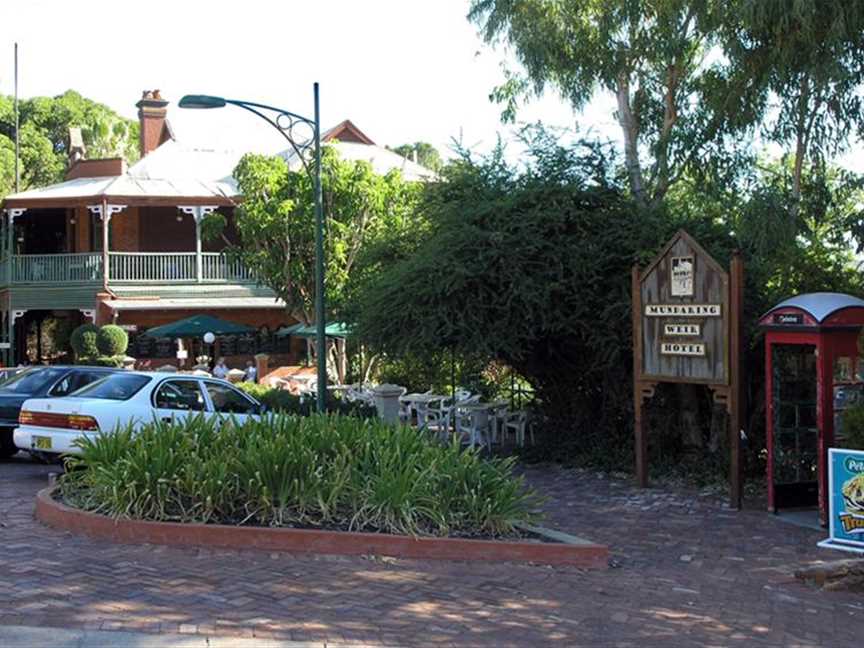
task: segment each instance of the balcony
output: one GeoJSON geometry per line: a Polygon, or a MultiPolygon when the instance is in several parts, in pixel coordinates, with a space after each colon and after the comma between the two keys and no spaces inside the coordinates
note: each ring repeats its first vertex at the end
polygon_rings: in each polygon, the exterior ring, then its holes
{"type": "MultiPolygon", "coordinates": [[[[250,272],[240,263],[220,253],[201,253],[200,268],[195,252],[185,253],[110,252],[108,256],[109,274],[109,284],[250,284],[255,282],[250,272]]],[[[31,255],[13,255],[10,261],[2,261],[2,278],[4,284],[100,284],[103,279],[103,258],[101,252],[91,253],[31,255]]]]}

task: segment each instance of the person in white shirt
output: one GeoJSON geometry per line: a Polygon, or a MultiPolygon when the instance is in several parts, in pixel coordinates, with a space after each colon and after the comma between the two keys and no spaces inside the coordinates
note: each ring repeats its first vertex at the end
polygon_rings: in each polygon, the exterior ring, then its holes
{"type": "Polygon", "coordinates": [[[246,382],[257,382],[257,370],[253,362],[251,360],[246,362],[246,368],[244,372],[243,380],[246,382]]]}
{"type": "Polygon", "coordinates": [[[229,370],[225,363],[225,357],[219,357],[217,362],[212,371],[212,375],[217,378],[222,379],[226,379],[229,370]]]}

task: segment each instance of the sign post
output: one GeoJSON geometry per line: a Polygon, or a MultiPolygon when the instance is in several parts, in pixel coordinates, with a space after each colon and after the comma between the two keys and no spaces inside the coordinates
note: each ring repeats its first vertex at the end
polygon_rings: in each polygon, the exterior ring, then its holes
{"type": "Polygon", "coordinates": [[[740,440],[742,435],[741,358],[740,334],[743,287],[743,264],[739,256],[734,256],[728,273],[682,229],[673,237],[653,262],[642,271],[635,265],[632,271],[632,299],[634,374],[634,426],[637,481],[642,488],[648,485],[646,421],[643,412],[645,402],[653,396],[658,383],[688,383],[705,385],[714,392],[714,401],[725,406],[729,416],[730,476],[730,505],[740,509],[741,490],[740,440]]]}

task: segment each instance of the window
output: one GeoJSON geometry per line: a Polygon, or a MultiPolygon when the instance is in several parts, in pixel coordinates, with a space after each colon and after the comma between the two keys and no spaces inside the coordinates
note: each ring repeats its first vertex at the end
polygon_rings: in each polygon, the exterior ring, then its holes
{"type": "Polygon", "coordinates": [[[70,395],[77,397],[122,401],[129,399],[141,390],[147,383],[151,382],[152,378],[136,374],[118,373],[109,375],[89,384],[70,395]]]}
{"type": "Polygon", "coordinates": [[[13,377],[8,381],[4,383],[0,392],[9,393],[32,394],[37,392],[60,378],[69,369],[61,369],[53,368],[40,367],[30,369],[13,377]]]}
{"type": "Polygon", "coordinates": [[[48,393],[52,396],[66,396],[105,376],[102,372],[73,371],[62,378],[48,393]]]}
{"type": "Polygon", "coordinates": [[[188,411],[205,411],[205,402],[198,381],[190,380],[172,380],[164,383],[159,387],[154,397],[155,408],[188,411]]]}
{"type": "Polygon", "coordinates": [[[236,414],[253,414],[258,413],[259,406],[240,392],[226,385],[215,383],[205,382],[206,388],[214,407],[214,411],[219,413],[236,414]]]}

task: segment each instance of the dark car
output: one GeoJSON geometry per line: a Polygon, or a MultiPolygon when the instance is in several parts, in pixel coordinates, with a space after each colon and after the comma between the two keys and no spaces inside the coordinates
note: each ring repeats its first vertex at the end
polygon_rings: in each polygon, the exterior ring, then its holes
{"type": "Polygon", "coordinates": [[[18,450],[13,441],[13,430],[18,424],[18,416],[23,403],[29,398],[58,396],[65,396],[109,374],[121,370],[110,368],[82,366],[38,366],[29,368],[0,383],[0,458],[6,458],[16,454],[18,450]]]}

